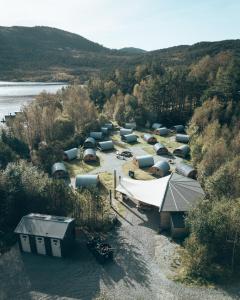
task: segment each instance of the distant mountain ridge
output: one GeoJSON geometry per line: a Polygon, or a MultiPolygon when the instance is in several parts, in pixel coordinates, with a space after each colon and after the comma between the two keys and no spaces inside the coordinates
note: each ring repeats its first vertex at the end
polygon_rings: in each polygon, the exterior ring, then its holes
{"type": "Polygon", "coordinates": [[[0,27],[0,80],[25,80],[58,81],[64,80],[71,81],[78,77],[82,81],[89,79],[90,76],[99,74],[102,72],[111,72],[117,68],[134,68],[139,64],[151,63],[152,59],[162,64],[170,66],[174,64],[189,65],[193,62],[207,55],[214,55],[224,51],[228,51],[234,54],[240,55],[240,40],[229,40],[217,42],[201,42],[191,46],[187,45],[178,46],[152,51],[146,51],[142,49],[131,47],[126,47],[119,50],[114,49],[110,49],[99,44],[91,41],[79,35],[62,30],[43,26],[31,27],[23,27],[16,26],[12,27],[0,27]]]}
{"type": "Polygon", "coordinates": [[[125,47],[118,50],[121,52],[123,52],[131,54],[140,54],[145,53],[148,51],[139,48],[131,47],[125,47]]]}

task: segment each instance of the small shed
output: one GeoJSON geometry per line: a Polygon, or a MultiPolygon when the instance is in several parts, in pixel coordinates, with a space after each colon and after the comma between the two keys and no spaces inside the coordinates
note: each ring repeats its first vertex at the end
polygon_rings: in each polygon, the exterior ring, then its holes
{"type": "Polygon", "coordinates": [[[101,132],[90,132],[90,137],[94,138],[96,140],[102,140],[103,138],[103,132],[99,131],[101,132]]]}
{"type": "Polygon", "coordinates": [[[109,130],[108,127],[103,127],[105,126],[101,127],[101,131],[104,135],[108,135],[109,134],[109,130]]]}
{"type": "Polygon", "coordinates": [[[154,164],[154,160],[153,156],[149,155],[145,155],[141,156],[136,156],[133,160],[135,165],[136,164],[139,168],[143,168],[152,167],[154,164]]]}
{"type": "Polygon", "coordinates": [[[157,143],[157,139],[152,135],[147,133],[145,134],[144,134],[143,138],[146,142],[150,144],[154,144],[157,143]]]}
{"type": "Polygon", "coordinates": [[[197,173],[196,169],[195,169],[190,165],[184,163],[180,163],[176,165],[176,171],[177,173],[189,178],[196,179],[197,175],[197,173]]]}
{"type": "Polygon", "coordinates": [[[162,124],[160,123],[153,123],[152,125],[152,129],[155,130],[162,127],[162,124]]]}
{"type": "Polygon", "coordinates": [[[136,122],[128,122],[130,123],[125,123],[125,128],[128,129],[132,129],[132,130],[136,129],[136,126],[137,128],[136,122]]]}
{"type": "Polygon", "coordinates": [[[152,166],[151,169],[151,173],[155,175],[157,175],[161,177],[163,177],[169,174],[170,168],[170,166],[168,162],[163,160],[161,161],[159,161],[152,166]]]}
{"type": "Polygon", "coordinates": [[[106,123],[102,126],[108,128],[108,130],[112,130],[113,128],[113,124],[109,122],[110,123],[106,123]]]}
{"type": "Polygon", "coordinates": [[[92,162],[97,161],[97,157],[96,152],[94,149],[90,148],[89,148],[85,150],[83,154],[83,160],[86,162],[92,162]]]}
{"type": "Polygon", "coordinates": [[[134,129],[121,128],[120,130],[120,134],[121,136],[125,135],[132,134],[133,130],[134,129]]]}
{"type": "Polygon", "coordinates": [[[90,137],[88,137],[84,142],[83,147],[86,148],[95,148],[96,144],[96,140],[94,138],[90,137]]]}
{"type": "Polygon", "coordinates": [[[22,217],[14,232],[18,235],[18,240],[19,246],[21,251],[31,253],[35,253],[43,255],[47,255],[57,257],[63,257],[67,255],[74,245],[75,239],[75,221],[73,218],[39,214],[32,213],[22,217]]]}
{"type": "Polygon", "coordinates": [[[155,134],[162,136],[164,136],[168,135],[169,131],[166,127],[160,127],[162,128],[158,128],[155,130],[155,134]]]}
{"type": "Polygon", "coordinates": [[[93,175],[87,174],[85,175],[77,175],[76,177],[75,184],[75,188],[81,188],[92,187],[96,187],[98,185],[99,181],[99,176],[97,175],[93,175]]]}
{"type": "Polygon", "coordinates": [[[154,147],[154,151],[155,150],[157,155],[167,155],[169,154],[168,150],[164,145],[160,143],[156,143],[153,147],[154,147]]]}
{"type": "Polygon", "coordinates": [[[101,151],[105,151],[114,150],[114,145],[112,141],[110,139],[109,141],[105,141],[101,142],[98,143],[98,149],[101,151]]]}
{"type": "Polygon", "coordinates": [[[176,134],[176,138],[175,138],[177,142],[184,143],[188,143],[190,139],[189,135],[183,134],[176,134]]]}
{"type": "Polygon", "coordinates": [[[177,133],[184,133],[185,132],[185,128],[184,125],[174,125],[176,126],[172,126],[171,129],[172,130],[176,132],[177,133]]]}
{"type": "Polygon", "coordinates": [[[65,163],[59,162],[57,162],[53,164],[52,169],[52,177],[58,179],[64,179],[68,177],[68,173],[66,168],[64,164],[65,163]]]}
{"type": "Polygon", "coordinates": [[[64,151],[64,154],[63,159],[67,161],[69,161],[77,158],[78,152],[78,148],[73,148],[71,149],[70,149],[66,151],[64,151]]]}
{"type": "Polygon", "coordinates": [[[190,154],[190,147],[187,145],[183,145],[177,148],[173,151],[173,154],[180,157],[185,158],[190,154]]]}
{"type": "Polygon", "coordinates": [[[122,141],[129,143],[136,143],[138,139],[138,136],[134,134],[127,134],[129,135],[125,135],[121,136],[122,141]]]}

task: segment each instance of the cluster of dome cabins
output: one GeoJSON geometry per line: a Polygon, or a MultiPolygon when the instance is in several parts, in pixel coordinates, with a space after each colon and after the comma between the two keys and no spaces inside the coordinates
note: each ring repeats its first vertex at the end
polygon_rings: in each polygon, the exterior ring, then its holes
{"type": "MultiPolygon", "coordinates": [[[[112,140],[107,140],[106,138],[113,129],[113,123],[106,123],[101,129],[101,131],[91,132],[84,142],[83,145],[84,150],[83,155],[83,161],[87,163],[97,162],[98,158],[96,152],[96,148],[101,151],[114,151],[114,144],[112,140]]],[[[189,136],[185,132],[185,127],[182,125],[175,125],[169,129],[163,126],[159,123],[153,123],[152,128],[155,135],[166,136],[171,132],[175,132],[176,134],[175,138],[177,142],[185,143],[174,150],[172,154],[183,158],[189,157],[190,149],[187,144],[189,141],[189,136]]],[[[170,173],[170,164],[165,160],[154,163],[154,157],[150,155],[135,156],[132,162],[140,168],[149,168],[149,172],[162,178],[170,173]]],[[[138,142],[138,136],[133,132],[136,127],[136,122],[126,123],[124,128],[120,128],[120,136],[122,141],[126,143],[133,144],[138,142]]],[[[97,186],[99,182],[99,176],[92,174],[85,174],[81,175],[77,175],[75,181],[75,188],[79,188],[93,186],[97,186]]],[[[168,150],[163,144],[159,143],[154,135],[146,132],[143,136],[144,141],[152,145],[157,155],[168,155],[170,154],[168,150]]],[[[67,170],[63,162],[56,162],[52,167],[52,177],[60,179],[65,179],[69,177],[67,170]]],[[[176,166],[176,172],[184,176],[192,178],[196,178],[196,172],[193,167],[185,163],[181,163],[176,166]]],[[[79,148],[73,148],[63,152],[63,161],[71,161],[75,159],[79,156],[79,148]]]]}

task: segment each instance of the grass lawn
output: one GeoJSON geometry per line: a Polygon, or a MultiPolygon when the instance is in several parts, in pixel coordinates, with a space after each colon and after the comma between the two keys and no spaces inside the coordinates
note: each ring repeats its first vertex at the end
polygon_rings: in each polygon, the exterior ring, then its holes
{"type": "Polygon", "coordinates": [[[107,190],[113,190],[114,186],[113,181],[114,181],[114,177],[113,173],[103,172],[105,173],[100,173],[99,175],[101,183],[104,185],[107,190]]]}
{"type": "Polygon", "coordinates": [[[70,177],[74,177],[79,174],[83,174],[91,171],[100,166],[100,161],[98,160],[97,162],[85,163],[84,161],[76,159],[70,162],[66,162],[65,164],[70,176],[70,177]]]}
{"type": "Polygon", "coordinates": [[[148,169],[142,170],[144,169],[140,169],[132,162],[134,161],[129,161],[124,164],[122,168],[123,168],[123,171],[127,176],[129,171],[130,170],[135,172],[135,179],[142,180],[150,180],[155,178],[149,172],[148,174],[148,169]]]}

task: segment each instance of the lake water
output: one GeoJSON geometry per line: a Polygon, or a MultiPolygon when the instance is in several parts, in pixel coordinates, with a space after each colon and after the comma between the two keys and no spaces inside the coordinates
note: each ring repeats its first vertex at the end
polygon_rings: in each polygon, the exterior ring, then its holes
{"type": "Polygon", "coordinates": [[[28,82],[0,82],[0,120],[4,119],[4,115],[13,114],[21,109],[22,105],[29,103],[38,95],[42,92],[45,91],[49,93],[55,93],[61,88],[66,86],[66,84],[60,82],[58,83],[28,82]]]}

